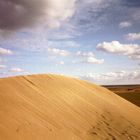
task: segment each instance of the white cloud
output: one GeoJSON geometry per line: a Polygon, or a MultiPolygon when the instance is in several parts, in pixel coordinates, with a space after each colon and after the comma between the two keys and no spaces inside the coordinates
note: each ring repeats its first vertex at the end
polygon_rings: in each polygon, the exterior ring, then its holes
{"type": "MultiPolygon", "coordinates": [[[[40,35],[31,36],[24,38],[17,37],[15,40],[9,39],[10,40],[6,40],[7,45],[8,44],[12,44],[11,43],[17,48],[22,48],[27,51],[40,52],[54,54],[54,52],[61,50],[63,50],[63,54],[64,52],[67,56],[68,55],[71,53],[66,50],[69,48],[76,48],[80,47],[80,44],[75,41],[71,40],[58,40],[60,41],[53,39],[55,40],[50,39],[50,40],[46,37],[47,35],[46,36],[42,34],[38,34],[40,35]],[[22,47],[21,45],[22,43],[22,47]]],[[[4,41],[3,43],[5,43],[4,41]]]]}
{"type": "Polygon", "coordinates": [[[130,58],[135,59],[139,59],[140,57],[140,45],[136,44],[122,44],[117,41],[113,41],[111,42],[106,42],[100,43],[97,45],[97,49],[105,52],[110,53],[119,54],[127,56],[130,58]]]}
{"type": "Polygon", "coordinates": [[[140,33],[130,33],[126,35],[125,36],[126,39],[131,41],[140,40],[140,33]]]}
{"type": "Polygon", "coordinates": [[[47,10],[47,14],[46,14],[49,27],[53,28],[55,27],[59,27],[62,21],[64,21],[71,17],[72,17],[73,13],[74,15],[75,7],[75,0],[48,0],[49,5],[47,10]]]}
{"type": "Polygon", "coordinates": [[[55,48],[48,48],[48,51],[50,54],[63,56],[67,56],[71,53],[65,50],[62,50],[55,48]]]}
{"type": "Polygon", "coordinates": [[[0,54],[3,55],[12,55],[13,53],[11,50],[2,48],[0,46],[0,54]]]}
{"type": "Polygon", "coordinates": [[[132,23],[128,21],[124,21],[120,23],[119,26],[121,28],[127,28],[133,25],[132,24],[132,23]]]}
{"type": "Polygon", "coordinates": [[[91,52],[83,52],[79,51],[75,54],[78,56],[87,57],[94,57],[95,55],[91,52]]]}
{"type": "Polygon", "coordinates": [[[104,59],[97,59],[93,53],[91,52],[83,52],[79,51],[75,54],[78,56],[82,57],[83,58],[83,62],[86,63],[100,64],[102,64],[104,61],[104,59]]]}
{"type": "Polygon", "coordinates": [[[88,57],[87,59],[87,63],[89,63],[102,64],[104,61],[104,59],[98,59],[94,57],[88,57]]]}
{"type": "Polygon", "coordinates": [[[91,81],[96,83],[105,84],[128,84],[128,81],[130,85],[132,82],[132,84],[139,81],[140,83],[140,70],[136,70],[134,71],[123,71],[111,72],[98,74],[92,73],[88,73],[85,75],[80,77],[83,79],[91,81]]]}
{"type": "Polygon", "coordinates": [[[0,69],[3,69],[7,67],[4,65],[0,65],[0,69]]]}
{"type": "Polygon", "coordinates": [[[24,70],[20,68],[11,68],[10,71],[13,72],[23,72],[24,70]]]}

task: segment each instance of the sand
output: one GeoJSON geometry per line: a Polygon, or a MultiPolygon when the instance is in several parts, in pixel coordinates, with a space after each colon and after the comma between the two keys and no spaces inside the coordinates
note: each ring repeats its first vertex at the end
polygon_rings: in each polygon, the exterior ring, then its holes
{"type": "Polygon", "coordinates": [[[109,86],[104,86],[113,92],[127,100],[136,105],[140,107],[140,85],[107,85],[109,86]]]}
{"type": "Polygon", "coordinates": [[[24,76],[9,78],[4,78],[0,79],[0,140],[140,140],[140,108],[134,105],[115,94],[107,89],[87,82],[72,78],[49,74],[51,75],[40,75],[24,76]]]}

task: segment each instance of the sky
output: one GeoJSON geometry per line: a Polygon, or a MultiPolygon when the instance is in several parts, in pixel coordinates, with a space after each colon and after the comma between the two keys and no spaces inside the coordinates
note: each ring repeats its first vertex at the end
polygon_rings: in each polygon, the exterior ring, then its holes
{"type": "Polygon", "coordinates": [[[140,0],[29,0],[0,0],[0,78],[19,75],[52,73],[75,77],[78,78],[99,84],[105,85],[136,84],[140,84],[140,0]]]}

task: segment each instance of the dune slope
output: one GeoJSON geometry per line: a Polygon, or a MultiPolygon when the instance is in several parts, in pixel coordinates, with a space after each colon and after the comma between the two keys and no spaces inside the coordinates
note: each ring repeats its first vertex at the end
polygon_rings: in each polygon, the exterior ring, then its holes
{"type": "Polygon", "coordinates": [[[56,75],[34,75],[30,76],[25,76],[9,78],[0,79],[0,140],[140,140],[140,109],[136,106],[116,95],[110,91],[102,87],[83,81],[72,78],[65,77],[56,75]]]}

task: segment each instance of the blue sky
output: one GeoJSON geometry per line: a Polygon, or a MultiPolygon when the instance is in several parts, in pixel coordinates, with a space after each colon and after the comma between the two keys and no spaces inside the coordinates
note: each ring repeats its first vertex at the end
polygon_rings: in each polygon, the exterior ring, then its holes
{"type": "Polygon", "coordinates": [[[137,0],[74,0],[42,0],[38,1],[34,0],[20,0],[22,1],[15,0],[14,2],[11,0],[1,0],[0,3],[0,77],[4,77],[11,76],[28,74],[47,73],[53,73],[66,75],[75,77],[90,81],[99,84],[140,84],[140,2],[137,0]]]}

